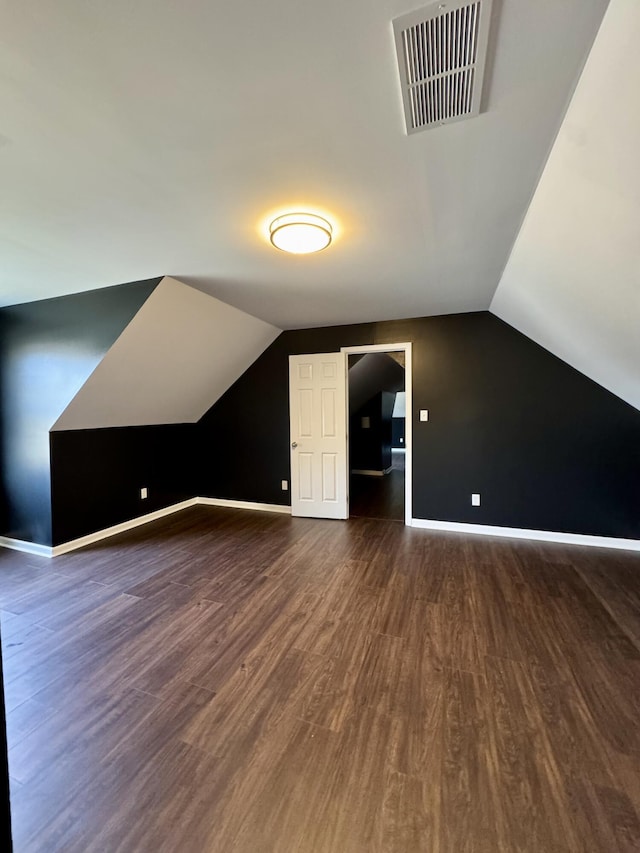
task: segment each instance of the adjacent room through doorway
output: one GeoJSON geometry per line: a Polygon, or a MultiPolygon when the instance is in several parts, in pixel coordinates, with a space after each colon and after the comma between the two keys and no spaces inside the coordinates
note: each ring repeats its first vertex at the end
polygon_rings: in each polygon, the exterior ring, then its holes
{"type": "Polygon", "coordinates": [[[405,351],[388,351],[350,354],[348,363],[349,403],[349,498],[350,516],[403,520],[405,516],[405,351]]]}

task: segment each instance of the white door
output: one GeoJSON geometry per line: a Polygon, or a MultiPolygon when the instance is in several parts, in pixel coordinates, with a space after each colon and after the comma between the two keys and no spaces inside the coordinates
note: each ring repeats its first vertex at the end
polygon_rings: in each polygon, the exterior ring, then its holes
{"type": "Polygon", "coordinates": [[[348,517],[347,480],[347,442],[345,353],[336,353],[289,356],[290,399],[291,485],[292,516],[344,519],[348,517]]]}

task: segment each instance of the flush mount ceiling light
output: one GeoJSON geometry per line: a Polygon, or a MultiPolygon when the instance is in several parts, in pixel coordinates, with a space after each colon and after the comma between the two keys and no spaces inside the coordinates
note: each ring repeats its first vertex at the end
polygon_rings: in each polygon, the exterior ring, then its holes
{"type": "Polygon", "coordinates": [[[272,221],[269,227],[271,243],[280,250],[295,254],[303,254],[317,252],[325,248],[331,243],[333,230],[331,224],[325,219],[317,215],[308,213],[293,213],[280,216],[272,221]]]}

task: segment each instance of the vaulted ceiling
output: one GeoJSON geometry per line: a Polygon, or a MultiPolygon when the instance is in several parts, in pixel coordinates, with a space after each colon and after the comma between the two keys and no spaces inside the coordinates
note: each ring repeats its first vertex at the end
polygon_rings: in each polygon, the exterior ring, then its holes
{"type": "Polygon", "coordinates": [[[277,328],[169,277],[164,277],[93,371],[53,425],[54,430],[84,429],[189,422],[196,422],[240,376],[281,332],[277,328]]]}
{"type": "Polygon", "coordinates": [[[605,0],[496,0],[482,115],[409,137],[405,136],[391,20],[421,4],[411,0],[341,0],[214,3],[209,0],[112,0],[108,3],[58,0],[54,3],[3,4],[0,34],[0,304],[10,304],[160,275],[172,275],[281,328],[487,309],[607,4],[605,0]],[[332,248],[311,258],[290,258],[272,249],[263,230],[270,215],[292,206],[327,211],[337,226],[332,248]]]}
{"type": "Polygon", "coordinates": [[[640,3],[636,0],[612,0],[493,301],[490,310],[640,410],[640,50],[640,3]]]}

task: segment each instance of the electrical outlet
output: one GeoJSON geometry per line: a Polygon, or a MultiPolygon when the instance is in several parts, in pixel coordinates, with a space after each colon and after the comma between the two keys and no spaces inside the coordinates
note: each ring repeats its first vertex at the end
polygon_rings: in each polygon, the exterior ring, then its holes
{"type": "Polygon", "coordinates": [[[420,410],[420,421],[423,422],[427,422],[429,419],[429,414],[428,410],[424,409],[426,410],[420,410]]]}
{"type": "Polygon", "coordinates": [[[140,490],[140,498],[143,499],[147,499],[148,497],[148,488],[143,486],[140,490]]]}
{"type": "Polygon", "coordinates": [[[480,506],[480,494],[478,493],[473,493],[471,496],[471,502],[472,506],[480,506]]]}
{"type": "Polygon", "coordinates": [[[281,483],[281,487],[283,491],[287,491],[288,489],[288,481],[286,480],[282,480],[281,483]]]}

